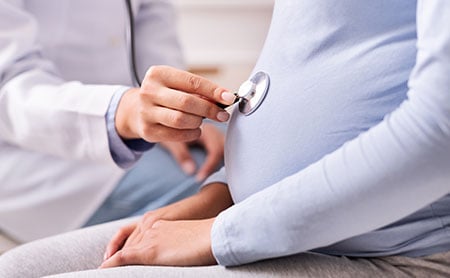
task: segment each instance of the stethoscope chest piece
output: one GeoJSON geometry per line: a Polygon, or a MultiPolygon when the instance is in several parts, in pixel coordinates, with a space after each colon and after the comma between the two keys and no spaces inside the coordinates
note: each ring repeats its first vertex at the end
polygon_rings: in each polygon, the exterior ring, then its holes
{"type": "Polygon", "coordinates": [[[264,72],[257,72],[257,73],[250,78],[250,79],[243,83],[239,89],[238,96],[240,97],[239,106],[239,111],[245,115],[249,115],[256,111],[263,101],[267,94],[270,83],[270,79],[268,74],[264,72]]]}

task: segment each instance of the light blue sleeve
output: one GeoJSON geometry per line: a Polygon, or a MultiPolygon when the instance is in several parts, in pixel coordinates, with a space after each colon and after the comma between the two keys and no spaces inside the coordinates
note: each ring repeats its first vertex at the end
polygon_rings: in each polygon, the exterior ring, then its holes
{"type": "Polygon", "coordinates": [[[125,141],[121,139],[116,130],[115,125],[115,117],[117,108],[120,101],[123,95],[129,88],[127,87],[121,87],[113,96],[110,103],[109,107],[105,116],[107,127],[109,148],[113,159],[118,166],[122,168],[128,168],[132,166],[142,155],[146,151],[151,149],[154,145],[153,143],[149,143],[143,140],[139,139],[133,140],[129,140],[125,141]]]}
{"type": "Polygon", "coordinates": [[[410,77],[408,97],[400,107],[384,119],[381,123],[305,169],[259,192],[220,214],[213,225],[211,236],[214,256],[221,265],[237,265],[268,258],[293,254],[329,245],[354,236],[368,232],[394,222],[437,200],[450,192],[450,31],[450,0],[423,0],[418,2],[417,22],[418,30],[418,50],[416,64],[410,77]]]}
{"type": "Polygon", "coordinates": [[[226,177],[226,171],[225,167],[223,167],[208,177],[201,186],[202,187],[212,183],[222,183],[227,184],[226,177]]]}

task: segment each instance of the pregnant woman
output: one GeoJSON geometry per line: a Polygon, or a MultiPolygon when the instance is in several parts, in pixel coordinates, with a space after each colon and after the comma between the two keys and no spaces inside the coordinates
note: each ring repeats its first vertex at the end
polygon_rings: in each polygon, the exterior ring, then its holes
{"type": "Polygon", "coordinates": [[[85,275],[149,275],[195,277],[250,277],[254,275],[306,277],[394,277],[450,275],[450,195],[450,84],[450,2],[445,0],[408,1],[400,0],[360,1],[300,1],[278,0],[275,5],[272,25],[255,71],[265,71],[270,77],[270,87],[259,108],[245,116],[235,106],[227,135],[225,167],[207,180],[197,195],[158,210],[148,212],[142,219],[104,225],[32,243],[14,250],[0,258],[0,269],[10,269],[5,273],[45,274],[85,270],[100,266],[105,269],[86,271],[85,275]],[[137,266],[122,268],[109,268],[122,265],[195,266],[217,264],[209,267],[171,267],[137,266]]]}

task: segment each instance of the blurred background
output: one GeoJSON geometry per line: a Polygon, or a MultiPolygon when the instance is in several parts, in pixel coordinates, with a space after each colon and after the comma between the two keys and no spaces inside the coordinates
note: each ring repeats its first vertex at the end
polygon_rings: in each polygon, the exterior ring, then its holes
{"type": "Polygon", "coordinates": [[[174,0],[178,15],[178,29],[186,60],[190,71],[209,78],[221,85],[233,90],[237,89],[243,81],[248,78],[262,48],[270,24],[274,0],[174,0]]]}

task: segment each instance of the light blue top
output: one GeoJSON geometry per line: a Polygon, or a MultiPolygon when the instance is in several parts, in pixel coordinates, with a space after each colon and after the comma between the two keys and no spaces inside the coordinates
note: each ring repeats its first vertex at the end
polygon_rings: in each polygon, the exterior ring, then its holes
{"type": "Polygon", "coordinates": [[[357,256],[381,256],[395,254],[418,256],[450,250],[450,153],[450,0],[378,0],[314,1],[278,0],[275,5],[273,20],[266,43],[255,70],[270,73],[271,86],[265,100],[257,111],[249,116],[233,112],[227,136],[226,149],[226,167],[207,181],[227,182],[236,205],[220,214],[215,221],[211,234],[213,252],[220,265],[235,265],[312,250],[330,254],[357,256]]]}

